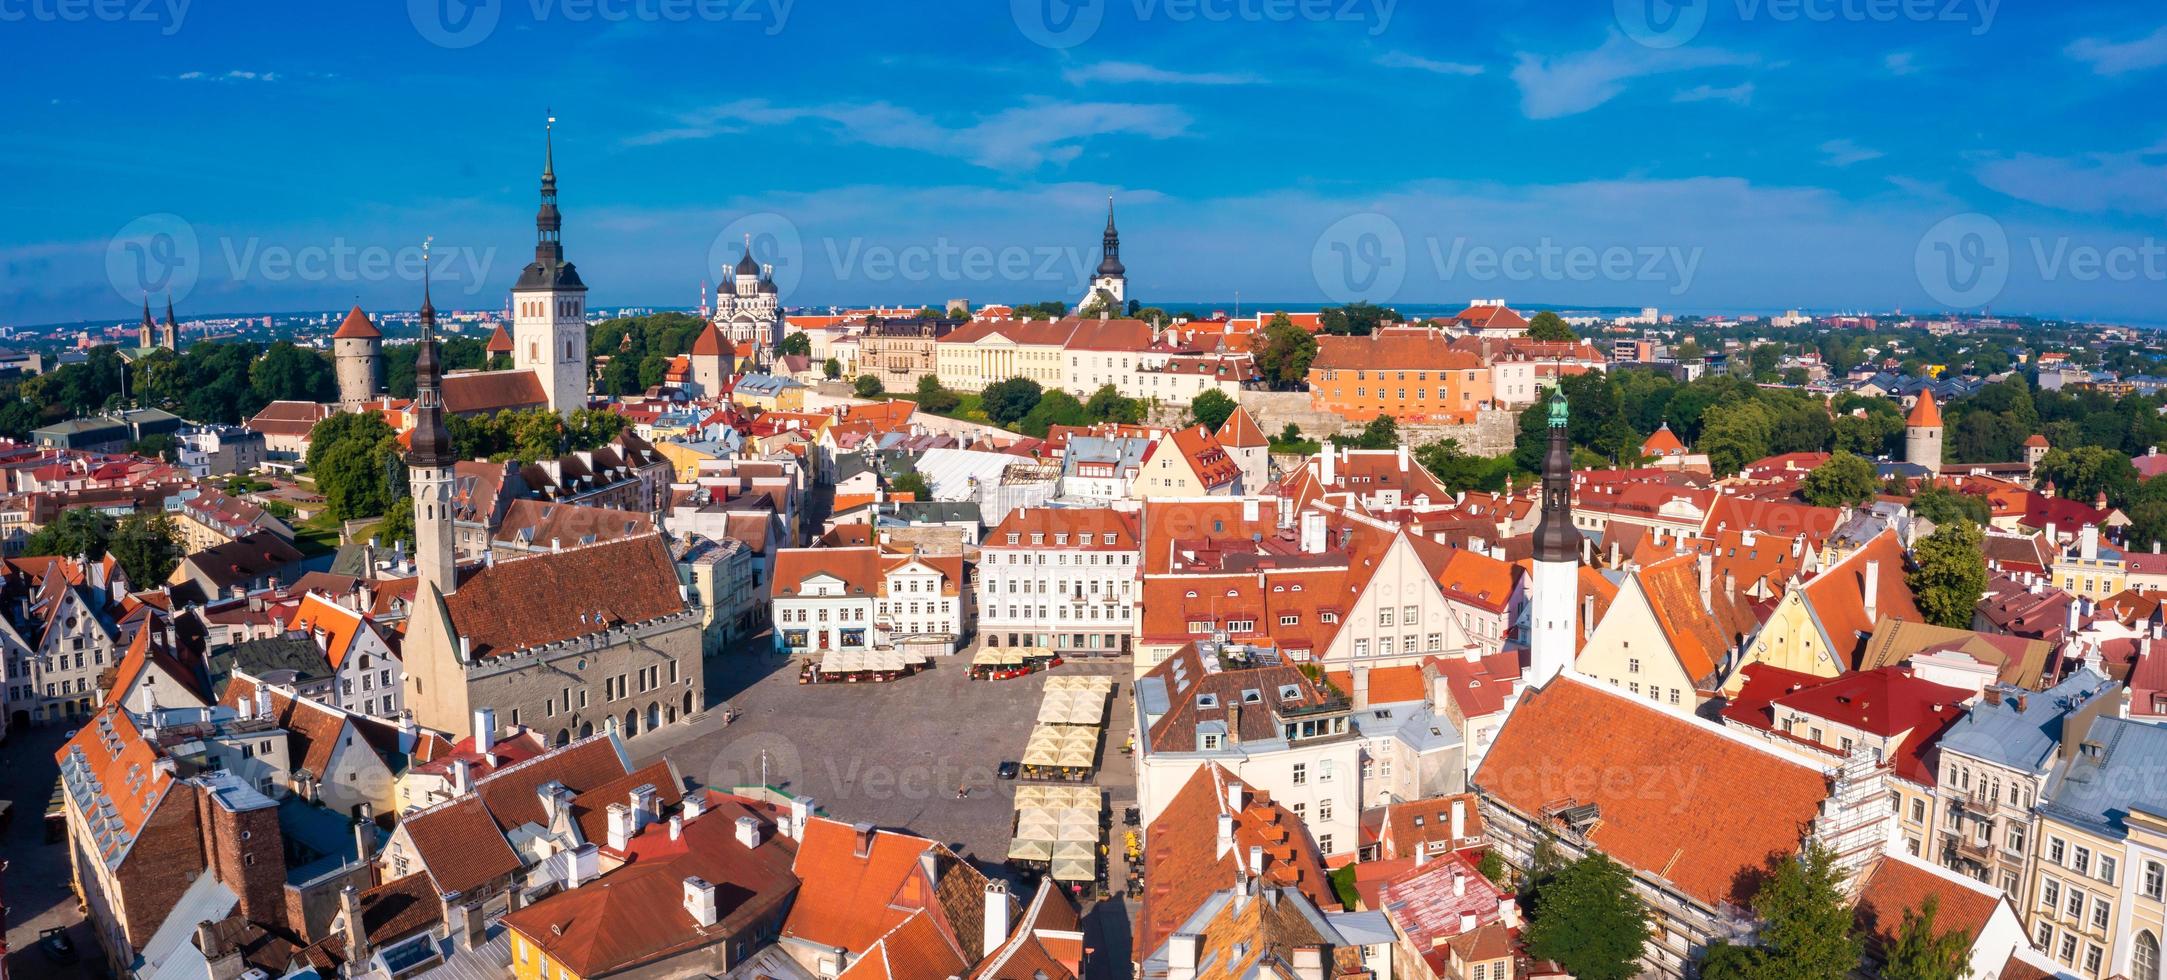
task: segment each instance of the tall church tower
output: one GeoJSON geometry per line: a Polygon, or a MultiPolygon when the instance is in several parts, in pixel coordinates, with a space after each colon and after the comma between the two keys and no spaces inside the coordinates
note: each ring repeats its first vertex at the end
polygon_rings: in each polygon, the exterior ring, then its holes
{"type": "Polygon", "coordinates": [[[342,411],[359,411],[362,405],[373,397],[378,389],[381,376],[380,363],[382,335],[357,304],[347,315],[333,335],[335,373],[342,411]]]}
{"type": "Polygon", "coordinates": [[[147,351],[155,347],[154,334],[155,327],[146,290],[144,297],[142,318],[139,330],[138,349],[147,351]]]}
{"type": "Polygon", "coordinates": [[[425,293],[416,362],[416,395],[412,409],[415,419],[407,461],[415,515],[416,543],[415,551],[419,583],[442,594],[456,590],[456,578],[451,508],[454,456],[441,393],[442,368],[435,334],[436,316],[427,288],[425,271],[425,293]]]}
{"type": "Polygon", "coordinates": [[[561,225],[553,164],[553,115],[545,132],[545,166],[541,181],[535,261],[526,267],[512,290],[514,303],[514,368],[534,371],[553,410],[566,415],[585,405],[588,389],[587,338],[584,308],[585,287],[572,264],[565,261],[560,236],[561,225]]]}
{"type": "Polygon", "coordinates": [[[1573,667],[1577,629],[1578,568],[1583,539],[1572,520],[1570,503],[1572,474],[1567,402],[1561,388],[1551,400],[1549,416],[1549,444],[1543,463],[1541,498],[1542,510],[1534,541],[1534,571],[1530,591],[1530,649],[1529,684],[1539,686],[1573,667]]]}
{"type": "Polygon", "coordinates": [[[160,329],[160,340],[158,346],[178,352],[180,350],[179,329],[175,315],[171,294],[169,292],[164,321],[160,329]]]}
{"type": "Polygon", "coordinates": [[[1125,281],[1125,268],[1119,258],[1119,237],[1115,222],[1112,197],[1108,198],[1107,222],[1102,237],[1102,260],[1096,270],[1083,305],[1088,305],[1103,292],[1111,297],[1108,313],[1113,316],[1124,315],[1126,302],[1125,281]]]}

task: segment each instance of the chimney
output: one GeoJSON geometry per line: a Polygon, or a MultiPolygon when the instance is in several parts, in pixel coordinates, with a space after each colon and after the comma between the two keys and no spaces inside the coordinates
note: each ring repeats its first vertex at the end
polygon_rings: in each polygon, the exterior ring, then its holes
{"type": "Polygon", "coordinates": [[[1202,935],[1191,933],[1179,933],[1170,937],[1168,944],[1168,965],[1167,980],[1194,980],[1201,946],[1202,935]]]}
{"type": "Polygon", "coordinates": [[[1247,808],[1247,797],[1246,788],[1243,784],[1231,783],[1226,787],[1227,795],[1227,809],[1232,812],[1239,812],[1247,808]]]}
{"type": "Polygon", "coordinates": [[[1453,873],[1453,892],[1455,897],[1464,897],[1466,890],[1467,875],[1462,871],[1455,869],[1453,873]]]}
{"type": "Polygon", "coordinates": [[[1451,833],[1454,845],[1466,838],[1466,801],[1462,799],[1454,799],[1451,806],[1451,833]]]}
{"type": "Polygon", "coordinates": [[[1701,551],[1697,557],[1700,600],[1703,608],[1712,608],[1712,590],[1714,576],[1712,566],[1713,556],[1710,551],[1701,551]]]}
{"type": "Polygon", "coordinates": [[[1879,571],[1879,560],[1867,560],[1864,564],[1863,593],[1865,615],[1869,623],[1877,622],[1879,571]]]}
{"type": "Polygon", "coordinates": [[[1321,473],[1320,478],[1327,491],[1335,482],[1337,473],[1336,468],[1337,450],[1327,440],[1322,448],[1321,473]]]}
{"type": "Polygon", "coordinates": [[[853,825],[853,832],[855,840],[854,852],[856,857],[863,858],[870,856],[876,836],[876,829],[874,824],[867,822],[861,822],[853,825]]]}
{"type": "Polygon", "coordinates": [[[373,806],[366,802],[359,804],[359,811],[354,824],[355,845],[358,863],[367,864],[373,854],[376,834],[376,829],[373,819],[373,806]]]}
{"type": "Polygon", "coordinates": [[[358,966],[366,962],[369,957],[369,948],[364,920],[360,910],[358,896],[359,890],[349,882],[339,890],[339,926],[345,937],[345,954],[347,962],[358,966]]]}
{"type": "Polygon", "coordinates": [[[494,750],[494,712],[492,708],[485,707],[474,709],[473,718],[475,752],[486,756],[494,750]]]}
{"type": "Polygon", "coordinates": [[[634,817],[630,808],[625,803],[610,803],[607,808],[607,845],[611,850],[619,852],[625,851],[635,831],[634,817]]]}
{"type": "Polygon", "coordinates": [[[576,888],[597,876],[599,861],[599,850],[592,842],[580,844],[577,848],[561,853],[565,854],[565,887],[569,889],[576,888]]]}
{"type": "Polygon", "coordinates": [[[1410,462],[1409,448],[1403,439],[1397,448],[1397,465],[1400,472],[1404,473],[1409,470],[1410,462]]]}
{"type": "Polygon", "coordinates": [[[684,794],[681,803],[681,814],[687,822],[697,819],[705,812],[705,797],[706,791],[703,787],[684,794]]]}
{"type": "Polygon", "coordinates": [[[1302,552],[1308,554],[1320,554],[1325,551],[1326,533],[1326,517],[1322,512],[1312,510],[1301,513],[1300,547],[1302,552]]]}
{"type": "Polygon", "coordinates": [[[1293,972],[1296,980],[1325,980],[1325,947],[1321,944],[1307,944],[1293,948],[1293,972]]]}
{"type": "Polygon", "coordinates": [[[632,833],[636,834],[660,817],[656,805],[656,787],[652,784],[643,784],[629,791],[628,802],[632,812],[633,823],[631,829],[632,833]]]}
{"type": "Polygon", "coordinates": [[[790,803],[790,819],[791,829],[788,835],[801,842],[817,805],[812,797],[793,797],[790,803]]]}
{"type": "Polygon", "coordinates": [[[1230,698],[1226,706],[1226,741],[1229,747],[1238,746],[1242,740],[1240,723],[1241,719],[1241,706],[1239,702],[1230,698]]]}
{"type": "Polygon", "coordinates": [[[452,795],[461,796],[471,791],[473,784],[471,772],[471,763],[465,759],[454,759],[452,763],[452,795]]]}
{"type": "Polygon", "coordinates": [[[667,823],[668,829],[668,836],[671,841],[677,841],[682,838],[683,828],[683,819],[681,814],[671,816],[667,823]]]}
{"type": "Polygon", "coordinates": [[[689,876],[683,882],[684,907],[700,928],[714,927],[717,921],[717,907],[715,886],[697,876],[689,876]]]}
{"type": "Polygon", "coordinates": [[[1251,845],[1248,850],[1248,863],[1246,869],[1251,876],[1261,876],[1264,869],[1265,854],[1262,845],[1251,845]]]}
{"type": "Polygon", "coordinates": [[[2084,525],[2080,531],[2080,556],[2083,560],[2090,561],[2097,560],[2098,554],[2098,525],[2084,525]]]}
{"type": "Polygon", "coordinates": [[[1224,859],[1231,853],[1235,845],[1234,836],[1235,821],[1232,814],[1222,813],[1218,815],[1217,828],[1216,855],[1217,859],[1224,859]]]}
{"type": "Polygon", "coordinates": [[[195,942],[207,961],[207,980],[236,980],[247,968],[237,945],[225,942],[212,922],[206,921],[197,924],[195,942]]]}
{"type": "Polygon", "coordinates": [[[1476,914],[1469,912],[1463,912],[1460,917],[1460,934],[1466,934],[1471,933],[1476,929],[1478,921],[1476,914]]]}
{"type": "Polygon", "coordinates": [[[1984,698],[1987,704],[1991,706],[1998,706],[2002,703],[2003,697],[2003,692],[1999,687],[1989,686],[1984,692],[1984,698]]]}
{"type": "Polygon", "coordinates": [[[1353,689],[1351,695],[1353,708],[1358,711],[1369,710],[1369,667],[1362,665],[1352,665],[1350,669],[1350,685],[1353,689]]]}
{"type": "Polygon", "coordinates": [[[983,934],[981,947],[989,956],[1006,942],[1010,929],[1010,906],[1008,886],[1005,881],[990,878],[984,888],[983,934]]]}

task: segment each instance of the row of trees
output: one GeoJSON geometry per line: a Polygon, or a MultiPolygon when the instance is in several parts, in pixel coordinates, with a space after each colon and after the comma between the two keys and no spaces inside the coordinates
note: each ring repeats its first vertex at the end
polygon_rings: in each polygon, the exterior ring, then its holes
{"type": "MultiPolygon", "coordinates": [[[[337,413],[315,424],[305,462],[333,518],[342,521],[404,512],[405,527],[411,525],[411,506],[405,502],[408,478],[402,448],[393,429],[376,413],[337,413]]],[[[595,409],[579,409],[567,420],[547,408],[522,411],[503,411],[484,417],[452,416],[447,422],[455,458],[528,463],[606,444],[624,430],[628,422],[616,413],[595,409]]]]}
{"type": "Polygon", "coordinates": [[[117,519],[107,513],[87,508],[64,509],[57,518],[34,533],[26,542],[24,554],[81,557],[97,562],[110,553],[125,573],[132,589],[149,589],[166,581],[184,554],[175,522],[161,512],[139,511],[117,519]]]}
{"type": "Polygon", "coordinates": [[[84,361],[16,382],[0,409],[0,435],[21,440],[34,428],[60,420],[134,405],[160,408],[199,422],[237,423],[255,414],[267,403],[278,400],[330,400],[336,397],[335,377],[328,355],[280,341],[263,348],[253,343],[208,341],[189,346],[185,351],[153,350],[126,365],[113,346],[93,348],[84,361]]]}
{"type": "MultiPolygon", "coordinates": [[[[1801,854],[1777,861],[1758,887],[1751,905],[1762,926],[1750,944],[1717,942],[1707,949],[1698,974],[1706,980],[1843,980],[1859,967],[1864,947],[1844,885],[1844,873],[1829,850],[1812,844],[1801,854]]],[[[1630,871],[1599,853],[1564,864],[1550,842],[1539,844],[1522,890],[1531,917],[1523,938],[1530,954],[1557,963],[1581,980],[1622,980],[1639,975],[1639,961],[1653,927],[1653,917],[1635,892],[1630,871]]],[[[1959,929],[1937,930],[1938,902],[1930,896],[1918,909],[1906,910],[1891,942],[1881,952],[1885,960],[1879,975],[1890,980],[1960,980],[1967,976],[1970,939],[1959,929]]]]}

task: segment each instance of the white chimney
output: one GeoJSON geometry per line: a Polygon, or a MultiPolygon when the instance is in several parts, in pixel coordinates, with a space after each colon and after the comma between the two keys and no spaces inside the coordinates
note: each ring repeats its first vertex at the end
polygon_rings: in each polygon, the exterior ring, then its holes
{"type": "Polygon", "coordinates": [[[1336,460],[1337,450],[1327,441],[1322,450],[1321,471],[1321,481],[1328,490],[1336,482],[1336,460]]]}
{"type": "Polygon", "coordinates": [[[1397,465],[1400,472],[1405,473],[1410,469],[1410,456],[1409,449],[1404,439],[1397,448],[1397,465]]]}
{"type": "Polygon", "coordinates": [[[1451,811],[1451,834],[1455,845],[1466,837],[1465,829],[1466,803],[1464,799],[1456,799],[1452,802],[1451,811]]]}
{"type": "Polygon", "coordinates": [[[1325,551],[1326,531],[1326,519],[1322,511],[1304,511],[1301,516],[1300,546],[1303,553],[1310,554],[1321,554],[1325,551]]]}
{"type": "Polygon", "coordinates": [[[1182,933],[1171,936],[1168,942],[1168,967],[1167,980],[1194,980],[1199,957],[1202,936],[1192,933],[1182,933]]]}
{"type": "Polygon", "coordinates": [[[790,821],[791,827],[788,835],[797,840],[801,841],[816,808],[815,800],[810,797],[796,797],[791,800],[790,809],[790,821]]]}
{"type": "Polygon", "coordinates": [[[1867,560],[1864,564],[1863,598],[1866,617],[1869,623],[1877,621],[1879,570],[1879,560],[1867,560]]]}
{"type": "Polygon", "coordinates": [[[634,817],[631,809],[625,803],[610,803],[607,808],[607,846],[614,851],[622,852],[627,848],[630,840],[635,832],[634,817]]]}
{"type": "Polygon", "coordinates": [[[1216,855],[1217,859],[1224,859],[1231,853],[1235,845],[1234,840],[1234,831],[1235,821],[1231,814],[1222,813],[1218,817],[1216,855]]]}
{"type": "Polygon", "coordinates": [[[688,821],[696,819],[704,813],[706,791],[703,787],[688,793],[683,797],[681,811],[684,818],[688,821]]]}
{"type": "Polygon", "coordinates": [[[463,795],[472,789],[471,763],[464,759],[454,759],[452,763],[452,791],[454,796],[463,795]]]}
{"type": "Polygon", "coordinates": [[[1260,845],[1251,845],[1248,852],[1248,859],[1247,872],[1251,875],[1261,875],[1264,864],[1264,848],[1260,845]]]}
{"type": "Polygon", "coordinates": [[[1465,895],[1467,876],[1462,872],[1456,870],[1453,875],[1453,890],[1455,897],[1461,897],[1465,895]]]}
{"type": "Polygon", "coordinates": [[[565,857],[565,888],[576,888],[595,877],[598,872],[599,854],[598,849],[593,843],[583,843],[579,847],[562,853],[565,857]]]}
{"type": "Polygon", "coordinates": [[[1237,783],[1227,785],[1227,806],[1230,811],[1239,812],[1246,809],[1246,786],[1237,783]]]}
{"type": "Polygon", "coordinates": [[[715,925],[717,920],[717,908],[715,887],[700,877],[692,876],[684,879],[684,907],[698,925],[703,928],[715,925]]]}
{"type": "Polygon", "coordinates": [[[643,784],[628,792],[628,801],[632,814],[633,823],[630,830],[635,834],[659,817],[656,805],[656,787],[652,784],[643,784]]]}
{"type": "Polygon", "coordinates": [[[1460,921],[1460,934],[1472,933],[1476,929],[1477,923],[1477,916],[1471,912],[1467,912],[1461,914],[1460,921]]]}
{"type": "Polygon", "coordinates": [[[2085,525],[2080,532],[2080,557],[2087,561],[2097,560],[2098,554],[2098,525],[2085,525]]]}
{"type": "Polygon", "coordinates": [[[677,841],[682,838],[683,828],[683,819],[681,814],[671,816],[667,823],[668,829],[668,838],[672,841],[677,841]]]}
{"type": "Polygon", "coordinates": [[[494,712],[492,708],[484,707],[473,710],[473,716],[475,751],[486,756],[494,750],[494,712]]]}
{"type": "Polygon", "coordinates": [[[1007,883],[999,880],[988,880],[984,890],[983,932],[982,949],[990,952],[999,948],[1006,942],[1010,929],[1010,904],[1007,883]]]}

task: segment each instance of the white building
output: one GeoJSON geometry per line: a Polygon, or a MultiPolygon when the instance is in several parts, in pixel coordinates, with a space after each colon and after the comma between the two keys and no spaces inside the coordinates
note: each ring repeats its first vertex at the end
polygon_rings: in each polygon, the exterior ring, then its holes
{"type": "Polygon", "coordinates": [[[1037,647],[1050,649],[1063,656],[1128,656],[1136,621],[1140,548],[1137,514],[1100,508],[1074,509],[1029,508],[1011,511],[981,544],[977,593],[979,630],[987,647],[1037,647]]]}
{"type": "Polygon", "coordinates": [[[1354,704],[1314,684],[1291,665],[1244,666],[1251,652],[1241,647],[1192,642],[1139,678],[1134,695],[1138,800],[1144,825],[1156,819],[1199,767],[1215,762],[1284,806],[1306,824],[1325,856],[1352,853],[1360,847],[1359,814],[1364,801],[1362,791],[1363,737],[1353,719],[1354,704]]]}
{"type": "Polygon", "coordinates": [[[880,648],[915,649],[931,655],[951,655],[963,644],[969,623],[961,555],[891,555],[874,546],[867,547],[784,549],[778,553],[771,594],[772,615],[779,647],[793,653],[833,650],[862,651],[880,648]]]}
{"type": "Polygon", "coordinates": [[[201,478],[249,472],[261,466],[267,457],[267,443],[263,434],[241,426],[208,425],[180,430],[176,435],[177,463],[194,477],[201,478]]]}

